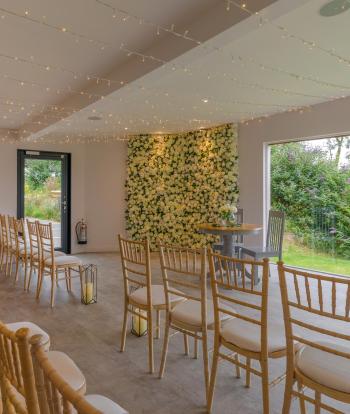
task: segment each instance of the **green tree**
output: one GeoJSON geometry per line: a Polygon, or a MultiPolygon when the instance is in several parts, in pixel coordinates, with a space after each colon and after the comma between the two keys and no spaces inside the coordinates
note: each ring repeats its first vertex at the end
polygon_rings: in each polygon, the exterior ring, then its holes
{"type": "Polygon", "coordinates": [[[290,143],[281,145],[274,145],[271,149],[271,196],[273,208],[285,211],[287,218],[287,230],[291,232],[303,243],[307,245],[315,244],[311,247],[327,250],[324,233],[318,230],[317,216],[314,212],[322,212],[324,220],[335,221],[335,228],[329,228],[328,241],[334,237],[336,254],[350,258],[350,172],[348,168],[338,169],[338,163],[328,157],[327,151],[313,147],[308,147],[302,143],[290,143]]]}
{"type": "Polygon", "coordinates": [[[56,177],[60,176],[61,172],[61,163],[56,160],[47,160],[27,159],[25,165],[25,179],[31,189],[35,190],[42,189],[46,182],[50,177],[56,177]]]}

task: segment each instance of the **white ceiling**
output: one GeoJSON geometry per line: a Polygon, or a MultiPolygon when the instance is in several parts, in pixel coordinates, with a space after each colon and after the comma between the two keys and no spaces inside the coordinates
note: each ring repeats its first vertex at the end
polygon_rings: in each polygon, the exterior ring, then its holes
{"type": "MultiPolygon", "coordinates": [[[[53,69],[47,70],[32,64],[0,58],[0,127],[35,131],[34,137],[52,136],[57,139],[74,136],[83,137],[118,136],[147,132],[174,132],[268,115],[350,95],[349,62],[343,61],[338,56],[350,59],[348,41],[350,37],[349,12],[326,19],[317,13],[326,0],[281,0],[274,2],[257,15],[252,16],[231,4],[230,11],[226,10],[227,1],[221,0],[184,0],[106,1],[152,22],[170,27],[173,22],[177,33],[190,26],[189,36],[205,41],[194,49],[192,42],[161,31],[158,36],[154,26],[145,24],[131,18],[124,22],[111,16],[112,11],[94,0],[64,1],[59,2],[39,0],[22,1],[0,0],[0,8],[11,9],[22,13],[26,6],[32,16],[39,18],[45,15],[50,23],[106,42],[104,50],[82,38],[77,43],[74,36],[5,13],[0,26],[0,53],[27,59],[34,55],[33,61],[70,69],[83,75],[75,78],[69,73],[53,69]],[[107,88],[85,79],[89,73],[112,80],[128,80],[127,87],[114,83],[107,88]],[[146,58],[129,56],[120,48],[121,42],[130,50],[152,55],[171,62],[162,66],[146,58]],[[4,78],[3,74],[39,85],[23,84],[4,78]],[[59,111],[47,113],[47,104],[58,104],[59,111]],[[100,116],[100,121],[89,121],[88,116],[100,116]],[[214,12],[220,12],[221,19],[214,19],[214,12]],[[12,100],[16,105],[5,104],[6,99],[12,100]],[[17,33],[11,38],[8,34],[15,29],[17,33]],[[213,20],[209,31],[207,23],[213,20]],[[75,93],[67,91],[69,85],[75,93]],[[87,91],[85,95],[80,95],[80,91],[87,91]],[[51,87],[47,93],[45,86],[51,87]]],[[[252,0],[246,2],[247,9],[258,10],[252,0]]]]}

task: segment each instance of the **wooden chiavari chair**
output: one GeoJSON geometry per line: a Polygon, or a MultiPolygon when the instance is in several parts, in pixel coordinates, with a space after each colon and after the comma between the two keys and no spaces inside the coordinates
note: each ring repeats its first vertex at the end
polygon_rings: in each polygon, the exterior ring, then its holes
{"type": "Polygon", "coordinates": [[[9,236],[8,231],[8,227],[6,217],[5,215],[0,215],[0,219],[1,227],[0,225],[1,235],[1,257],[0,270],[2,271],[4,270],[5,275],[8,275],[9,270],[10,248],[9,236]]]}
{"type": "MultiPolygon", "coordinates": [[[[64,413],[67,414],[98,414],[106,413],[111,414],[128,414],[125,410],[113,401],[101,395],[87,395],[83,396],[75,391],[64,379],[51,363],[47,355],[40,344],[41,339],[40,336],[34,336],[30,340],[36,387],[39,405],[41,413],[60,414],[64,413]]],[[[18,335],[22,335],[19,331],[18,335]]]]}
{"type": "MultiPolygon", "coordinates": [[[[150,373],[154,373],[153,329],[153,317],[152,313],[154,309],[157,315],[156,322],[156,327],[157,337],[159,337],[160,325],[160,311],[166,309],[166,300],[163,285],[152,285],[149,241],[132,241],[123,238],[118,235],[122,265],[124,282],[124,313],[122,333],[120,350],[122,353],[125,349],[127,325],[129,313],[137,316],[142,319],[147,321],[148,328],[149,366],[150,373]]],[[[173,303],[177,303],[180,299],[175,297],[171,299],[173,303]]]]}
{"type": "Polygon", "coordinates": [[[15,284],[18,280],[18,273],[20,263],[24,268],[24,290],[28,289],[27,288],[27,281],[28,265],[30,254],[30,252],[27,246],[25,227],[23,219],[17,219],[13,217],[8,216],[9,229],[8,230],[9,234],[10,248],[10,275],[12,272],[13,261],[15,261],[15,284]]]}
{"type": "Polygon", "coordinates": [[[7,379],[13,388],[22,398],[22,400],[27,402],[27,408],[29,411],[27,393],[30,387],[26,381],[30,376],[26,375],[30,369],[32,363],[29,351],[29,341],[30,335],[35,334],[34,337],[41,337],[42,350],[46,355],[51,365],[78,394],[84,395],[86,391],[86,381],[84,376],[80,370],[69,356],[59,351],[48,351],[47,334],[36,325],[32,324],[29,329],[25,324],[15,332],[10,328],[11,324],[5,325],[0,322],[0,364],[1,376],[7,379]]]}
{"type": "MultiPolygon", "coordinates": [[[[29,291],[33,273],[37,272],[38,282],[40,278],[40,270],[41,270],[40,266],[41,262],[40,249],[40,244],[38,231],[36,221],[31,221],[27,219],[28,238],[29,242],[29,263],[30,269],[27,287],[29,291]]],[[[65,255],[65,253],[58,251],[53,251],[56,257],[65,255]]]]}
{"type": "Polygon", "coordinates": [[[35,414],[40,414],[36,392],[33,381],[34,375],[29,348],[24,346],[21,358],[20,355],[20,349],[23,348],[23,341],[19,341],[15,333],[0,322],[0,377],[2,401],[4,413],[35,414]]]}
{"type": "MultiPolygon", "coordinates": [[[[263,413],[269,414],[269,385],[268,364],[269,358],[279,358],[286,355],[286,345],[282,327],[268,322],[268,299],[269,265],[268,258],[262,261],[246,260],[228,257],[209,252],[209,260],[214,307],[215,323],[215,334],[213,358],[208,401],[208,411],[211,412],[219,358],[233,363],[236,367],[237,377],[240,377],[240,368],[246,369],[246,386],[249,387],[251,374],[255,374],[262,379],[263,413]],[[226,313],[234,319],[222,325],[220,321],[220,313],[226,313]],[[260,268],[262,272],[262,282],[259,286],[253,283],[260,268]],[[228,311],[224,304],[230,304],[235,307],[235,311],[228,311]],[[260,369],[253,368],[252,363],[255,359],[259,363],[260,369]],[[246,363],[240,362],[240,356],[245,358],[246,363]],[[228,350],[231,354],[223,353],[228,350]]],[[[281,380],[282,376],[272,381],[273,385],[281,380]]]]}
{"type": "MultiPolygon", "coordinates": [[[[170,246],[160,244],[160,258],[166,301],[166,320],[164,342],[159,377],[163,378],[165,367],[169,340],[170,328],[185,335],[185,347],[186,353],[188,353],[187,336],[194,337],[195,351],[195,356],[197,359],[197,353],[198,341],[202,341],[204,375],[205,383],[206,399],[208,395],[209,378],[208,337],[208,329],[214,329],[214,310],[212,300],[208,301],[207,296],[206,255],[206,249],[193,249],[170,246]],[[169,299],[177,296],[179,303],[173,306],[169,299]]],[[[225,320],[230,316],[222,315],[225,320]]]]}
{"type": "Polygon", "coordinates": [[[336,414],[344,414],[343,412],[322,401],[322,395],[350,405],[350,279],[346,278],[325,276],[299,270],[285,266],[283,262],[279,262],[278,266],[287,344],[287,374],[283,410],[283,414],[288,414],[290,409],[292,397],[295,396],[299,398],[300,410],[302,414],[306,414],[306,402],[315,406],[315,414],[319,414],[322,410],[336,414]],[[296,351],[292,344],[296,341],[302,346],[296,351]],[[313,392],[314,396],[306,395],[303,390],[305,388],[313,392]],[[295,382],[298,386],[295,391],[295,382]]]}
{"type": "Polygon", "coordinates": [[[79,277],[81,280],[81,261],[78,257],[71,255],[66,255],[56,256],[55,253],[52,227],[52,223],[45,224],[36,222],[40,245],[39,253],[40,263],[40,268],[37,289],[37,299],[39,299],[42,287],[43,278],[47,274],[51,279],[51,307],[54,307],[55,293],[55,288],[59,280],[59,274],[65,273],[63,278],[66,282],[67,291],[71,292],[71,282],[72,278],[71,271],[75,271],[79,273],[79,277]]]}

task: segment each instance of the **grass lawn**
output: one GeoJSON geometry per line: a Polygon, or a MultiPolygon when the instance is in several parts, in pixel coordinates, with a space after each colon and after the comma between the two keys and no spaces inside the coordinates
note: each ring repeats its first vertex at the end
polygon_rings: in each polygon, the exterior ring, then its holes
{"type": "Polygon", "coordinates": [[[350,276],[350,260],[335,257],[320,253],[317,253],[306,247],[298,245],[289,240],[285,240],[283,250],[283,260],[287,265],[291,265],[319,271],[350,276]]]}

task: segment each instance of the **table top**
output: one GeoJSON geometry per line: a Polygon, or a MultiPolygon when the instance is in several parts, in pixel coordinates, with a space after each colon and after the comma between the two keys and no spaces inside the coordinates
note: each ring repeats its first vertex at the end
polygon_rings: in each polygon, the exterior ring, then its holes
{"type": "Polygon", "coordinates": [[[226,233],[230,234],[235,233],[239,233],[243,234],[254,233],[261,231],[263,227],[264,226],[255,224],[243,223],[239,225],[231,226],[218,226],[213,224],[207,223],[203,223],[198,225],[198,229],[202,232],[218,234],[219,233],[226,233]]]}

